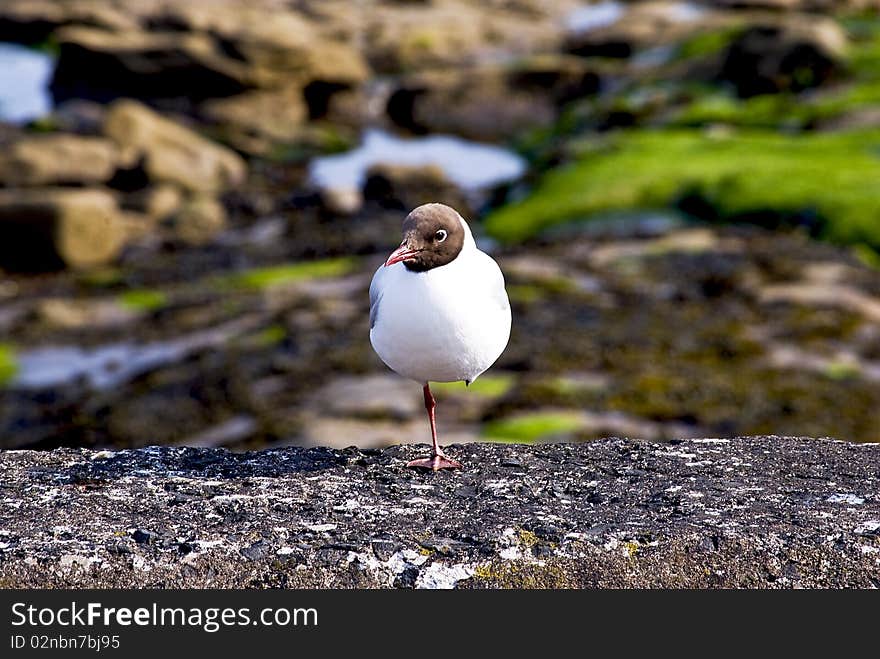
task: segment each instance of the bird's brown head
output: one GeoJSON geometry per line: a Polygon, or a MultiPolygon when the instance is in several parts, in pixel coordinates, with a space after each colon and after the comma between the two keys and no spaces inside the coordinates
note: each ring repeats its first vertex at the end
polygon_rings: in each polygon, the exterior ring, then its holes
{"type": "Polygon", "coordinates": [[[403,221],[403,240],[400,246],[386,259],[385,266],[389,266],[402,261],[408,270],[422,272],[451,263],[462,250],[465,240],[465,231],[458,213],[450,207],[439,203],[432,203],[416,207],[403,221]]]}

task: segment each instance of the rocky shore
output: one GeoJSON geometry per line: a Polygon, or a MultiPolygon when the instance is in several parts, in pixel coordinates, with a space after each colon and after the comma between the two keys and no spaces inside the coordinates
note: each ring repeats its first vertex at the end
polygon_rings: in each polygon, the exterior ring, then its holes
{"type": "MultiPolygon", "coordinates": [[[[311,187],[300,166],[316,155],[353,146],[366,126],[379,126],[416,135],[442,133],[485,142],[507,142],[571,119],[571,103],[585,102],[598,129],[668,120],[682,102],[674,97],[691,90],[656,86],[674,79],[733,86],[741,97],[821,88],[847,77],[851,36],[834,18],[809,12],[829,10],[819,2],[739,3],[734,11],[726,2],[479,3],[462,0],[419,2],[301,2],[295,8],[273,1],[213,0],[190,6],[152,0],[36,2],[12,0],[0,8],[0,39],[42,47],[56,58],[50,88],[55,109],[24,132],[3,130],[0,166],[0,230],[4,243],[22,244],[23,249],[0,251],[0,268],[37,271],[60,264],[80,268],[117,262],[125,247],[164,241],[184,247],[212,242],[235,220],[236,209],[222,193],[276,187],[264,175],[287,177],[288,192],[307,196],[311,187]],[[633,104],[632,85],[651,91],[648,105],[633,104]],[[270,163],[285,165],[287,173],[264,171],[270,163]]],[[[361,209],[364,195],[406,207],[424,198],[467,199],[449,180],[449,173],[387,161],[381,191],[330,186],[319,191],[320,209],[349,215],[361,209]]],[[[841,14],[867,10],[866,2],[834,7],[841,14]]],[[[472,210],[480,211],[488,196],[484,194],[472,210]]]]}
{"type": "Polygon", "coordinates": [[[669,443],[608,439],[577,445],[457,445],[448,450],[466,465],[463,472],[428,474],[405,469],[403,464],[426,447],[402,446],[381,450],[296,448],[237,454],[221,450],[157,447],[118,452],[80,450],[18,451],[0,453],[0,587],[168,588],[183,587],[367,587],[371,588],[624,587],[875,588],[880,586],[880,501],[878,497],[878,447],[810,438],[754,437],[686,440],[669,443]]]}
{"type": "Polygon", "coordinates": [[[442,200],[462,210],[506,274],[515,320],[511,343],[500,362],[472,387],[438,387],[441,431],[448,441],[585,441],[613,434],[662,439],[778,433],[876,443],[880,424],[880,292],[876,195],[880,46],[876,1],[565,2],[434,0],[419,2],[216,0],[188,5],[160,0],[9,0],[0,6],[0,38],[51,59],[50,113],[0,127],[0,448],[134,448],[156,443],[237,449],[338,445],[357,435],[365,448],[426,440],[418,389],[392,376],[373,355],[367,340],[367,286],[372,272],[396,241],[405,211],[422,202],[442,200]]]}

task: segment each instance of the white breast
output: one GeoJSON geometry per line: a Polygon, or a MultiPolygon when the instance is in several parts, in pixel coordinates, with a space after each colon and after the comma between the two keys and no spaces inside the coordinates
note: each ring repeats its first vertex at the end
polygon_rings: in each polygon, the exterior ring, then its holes
{"type": "Polygon", "coordinates": [[[451,263],[421,273],[408,271],[403,263],[379,268],[374,276],[371,291],[376,307],[375,321],[370,333],[371,343],[383,362],[399,374],[421,382],[472,381],[495,362],[506,346],[510,335],[511,315],[502,274],[495,261],[470,242],[451,263]]]}

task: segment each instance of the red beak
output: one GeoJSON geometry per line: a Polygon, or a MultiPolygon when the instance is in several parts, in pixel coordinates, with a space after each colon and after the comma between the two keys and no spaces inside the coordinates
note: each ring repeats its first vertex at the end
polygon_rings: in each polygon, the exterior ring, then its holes
{"type": "Polygon", "coordinates": [[[396,263],[402,262],[412,258],[418,253],[418,250],[409,249],[405,244],[403,244],[390,254],[384,265],[386,267],[390,266],[396,263]]]}

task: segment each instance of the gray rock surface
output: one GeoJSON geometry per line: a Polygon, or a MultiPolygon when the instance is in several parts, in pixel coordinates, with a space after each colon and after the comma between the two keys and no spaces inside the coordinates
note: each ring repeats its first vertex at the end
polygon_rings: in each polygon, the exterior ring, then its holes
{"type": "Polygon", "coordinates": [[[402,446],[381,450],[282,449],[236,454],[221,449],[155,448],[116,452],[64,449],[46,452],[8,451],[0,454],[0,587],[590,587],[880,587],[880,445],[773,436],[730,439],[696,439],[667,443],[611,439],[582,444],[514,445],[473,444],[452,446],[448,452],[467,466],[462,472],[421,473],[402,466],[425,447],[402,446]]]}

